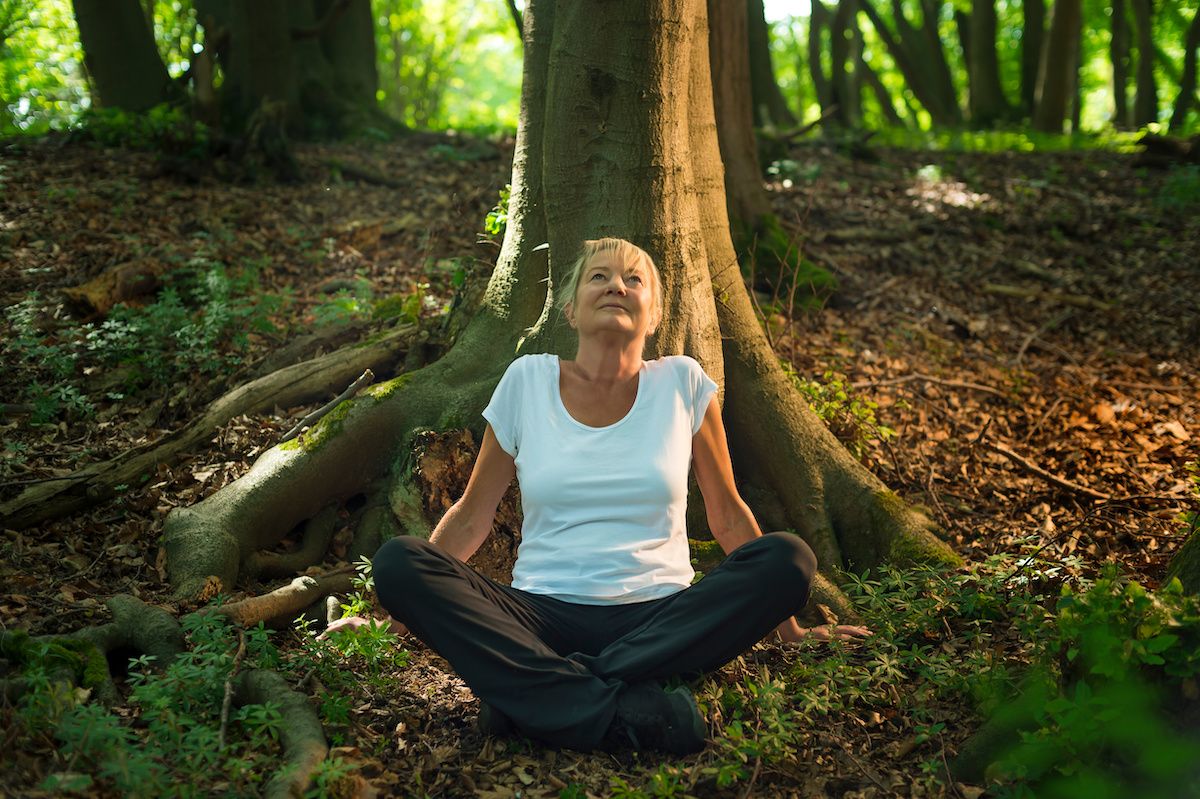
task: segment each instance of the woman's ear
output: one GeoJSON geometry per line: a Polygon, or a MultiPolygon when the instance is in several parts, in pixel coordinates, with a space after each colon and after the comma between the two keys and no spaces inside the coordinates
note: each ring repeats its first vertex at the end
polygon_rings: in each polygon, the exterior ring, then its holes
{"type": "Polygon", "coordinates": [[[563,314],[571,328],[575,328],[575,324],[573,302],[567,302],[563,308],[563,314]]]}

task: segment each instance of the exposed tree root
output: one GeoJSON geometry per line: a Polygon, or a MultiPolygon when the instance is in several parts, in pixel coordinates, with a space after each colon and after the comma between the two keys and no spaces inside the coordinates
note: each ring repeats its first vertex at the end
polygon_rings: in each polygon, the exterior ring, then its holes
{"type": "Polygon", "coordinates": [[[232,621],[243,626],[253,626],[260,622],[273,623],[291,619],[319,600],[336,593],[348,593],[353,587],[351,582],[355,575],[354,569],[349,567],[315,576],[299,576],[286,585],[266,594],[215,607],[213,611],[226,616],[232,621]]]}
{"type": "Polygon", "coordinates": [[[284,751],[284,765],[267,785],[264,795],[268,799],[288,799],[294,796],[302,796],[309,787],[314,772],[328,754],[328,745],[317,714],[304,695],[291,689],[285,679],[275,671],[249,670],[239,675],[235,682],[233,697],[235,705],[276,703],[282,716],[281,741],[284,751]]]}
{"type": "Polygon", "coordinates": [[[306,522],[300,547],[294,551],[286,554],[259,551],[247,556],[242,567],[243,576],[250,580],[275,579],[300,572],[320,562],[326,553],[334,533],[338,517],[337,506],[331,504],[306,522]]]}
{"type": "Polygon", "coordinates": [[[341,390],[367,368],[383,372],[389,371],[407,346],[414,329],[405,325],[372,342],[346,348],[322,357],[282,369],[231,391],[212,403],[200,417],[187,426],[149,445],[132,450],[108,461],[90,465],[65,478],[32,486],[13,499],[0,505],[0,524],[15,529],[22,529],[69,514],[113,496],[118,485],[136,485],[160,463],[169,463],[180,453],[211,436],[212,432],[232,418],[242,414],[263,412],[276,406],[286,407],[305,403],[341,390]]]}

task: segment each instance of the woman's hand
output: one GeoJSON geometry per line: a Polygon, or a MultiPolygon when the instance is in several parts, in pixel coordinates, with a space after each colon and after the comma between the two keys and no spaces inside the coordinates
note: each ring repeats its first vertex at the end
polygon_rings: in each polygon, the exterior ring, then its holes
{"type": "Polygon", "coordinates": [[[786,643],[798,643],[806,640],[821,641],[839,640],[846,641],[860,641],[874,634],[866,626],[839,625],[823,625],[811,628],[801,627],[794,618],[788,618],[776,630],[780,640],[786,643]]]}
{"type": "Polygon", "coordinates": [[[401,623],[389,617],[383,620],[379,620],[357,616],[347,616],[331,622],[324,632],[317,636],[317,640],[323,640],[336,631],[346,629],[355,629],[372,624],[386,624],[390,632],[398,636],[408,635],[408,629],[401,623]]]}

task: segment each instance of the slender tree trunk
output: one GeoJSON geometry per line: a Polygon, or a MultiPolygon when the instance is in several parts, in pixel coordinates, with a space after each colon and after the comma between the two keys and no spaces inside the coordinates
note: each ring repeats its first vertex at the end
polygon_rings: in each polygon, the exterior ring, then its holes
{"type": "Polygon", "coordinates": [[[1191,102],[1195,93],[1197,77],[1197,52],[1200,47],[1200,9],[1198,7],[1187,30],[1183,66],[1179,82],[1180,89],[1175,102],[1169,128],[1173,131],[1180,129],[1185,125],[1191,102]]]}
{"type": "Polygon", "coordinates": [[[1062,133],[1074,84],[1073,75],[1077,61],[1076,51],[1081,10],[1081,0],[1055,0],[1051,17],[1050,29],[1045,42],[1038,84],[1038,94],[1032,123],[1035,129],[1043,132],[1062,133]]]}
{"type": "Polygon", "coordinates": [[[1039,71],[1045,35],[1045,19],[1046,13],[1045,0],[1023,0],[1022,10],[1023,18],[1023,27],[1021,49],[1021,101],[1023,114],[1031,118],[1035,108],[1039,71]]]}
{"type": "Polygon", "coordinates": [[[827,113],[834,103],[830,79],[826,76],[822,60],[822,31],[829,25],[830,15],[822,0],[811,0],[811,11],[809,21],[807,48],[810,73],[819,105],[823,114],[827,113]]]}
{"type": "MultiPolygon", "coordinates": [[[[956,126],[963,120],[951,82],[948,89],[938,76],[941,71],[948,75],[948,69],[935,28],[936,47],[931,48],[928,31],[915,29],[904,15],[901,0],[893,0],[892,9],[897,33],[893,33],[874,7],[873,0],[860,0],[859,4],[903,75],[908,86],[927,111],[935,125],[956,126]],[[935,62],[940,60],[942,67],[938,67],[935,62]]],[[[936,15],[933,20],[936,27],[936,15]]]]}
{"type": "Polygon", "coordinates": [[[1128,104],[1128,86],[1130,55],[1129,26],[1126,14],[1126,0],[1113,0],[1112,7],[1110,49],[1110,58],[1112,66],[1114,105],[1114,126],[1121,129],[1129,126],[1131,120],[1128,104]]]}
{"type": "Polygon", "coordinates": [[[96,95],[95,105],[137,112],[145,111],[161,103],[180,98],[173,86],[157,48],[143,9],[137,0],[74,0],[74,13],[84,54],[84,61],[96,95]]]}
{"type": "Polygon", "coordinates": [[[922,16],[922,25],[919,30],[924,46],[918,45],[916,49],[923,54],[923,62],[928,65],[932,75],[932,84],[939,97],[940,103],[954,125],[962,122],[962,116],[952,75],[943,46],[939,22],[942,0],[921,0],[922,16]]]}
{"type": "Polygon", "coordinates": [[[789,108],[776,80],[770,48],[770,31],[765,19],[765,14],[762,0],[747,0],[747,26],[749,41],[749,65],[752,95],[752,110],[755,127],[761,127],[770,124],[778,128],[795,127],[796,119],[789,108]]]}
{"type": "Polygon", "coordinates": [[[1154,72],[1154,59],[1155,47],[1152,24],[1153,15],[1152,0],[1130,0],[1136,27],[1138,58],[1136,72],[1134,119],[1135,126],[1141,127],[1157,120],[1158,107],[1157,90],[1154,72]]]}
{"type": "Polygon", "coordinates": [[[980,127],[988,127],[1008,117],[1009,110],[1001,82],[999,60],[996,46],[997,20],[994,0],[973,0],[969,23],[971,50],[966,56],[970,86],[970,113],[973,124],[980,127]]]}
{"type": "Polygon", "coordinates": [[[1071,114],[1071,133],[1076,134],[1080,132],[1081,128],[1082,111],[1084,100],[1082,88],[1082,82],[1080,78],[1083,64],[1083,23],[1082,14],[1075,35],[1075,63],[1071,72],[1072,85],[1071,90],[1072,95],[1071,114]]]}
{"type": "Polygon", "coordinates": [[[896,111],[891,94],[884,85],[876,72],[865,59],[865,48],[860,48],[857,70],[873,93],[884,117],[891,124],[897,126],[904,126],[905,122],[896,111]]]}
{"type": "Polygon", "coordinates": [[[655,257],[663,277],[665,316],[646,356],[690,353],[722,387],[727,429],[742,493],[767,528],[791,527],[811,543],[825,571],[841,565],[858,571],[887,560],[954,562],[951,550],[927,531],[927,522],[890,493],[837,442],[803,400],[764,337],[739,272],[730,236],[713,104],[706,6],[701,0],[614,0],[599,18],[589,5],[566,0],[533,0],[524,7],[526,39],[520,122],[515,151],[508,225],[499,260],[478,308],[447,354],[432,364],[346,401],[299,441],[270,450],[241,478],[193,507],[172,512],[165,533],[169,574],[180,595],[193,595],[206,584],[232,585],[246,553],[340,498],[361,493],[410,450],[416,428],[471,428],[478,436],[484,426],[479,415],[505,366],[517,355],[542,351],[573,357],[577,338],[547,301],[584,239],[613,234],[635,241],[655,257]]]}
{"type": "Polygon", "coordinates": [[[832,104],[836,105],[838,109],[835,118],[843,127],[852,128],[858,125],[861,104],[857,94],[853,70],[854,64],[851,60],[852,30],[853,21],[856,14],[856,0],[838,0],[830,27],[830,50],[831,58],[830,83],[832,104]]]}

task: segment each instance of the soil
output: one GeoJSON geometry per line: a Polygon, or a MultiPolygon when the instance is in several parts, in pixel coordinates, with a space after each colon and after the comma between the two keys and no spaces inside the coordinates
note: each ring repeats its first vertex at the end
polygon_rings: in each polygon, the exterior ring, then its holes
{"type": "MultiPolygon", "coordinates": [[[[803,378],[841,381],[894,436],[882,438],[841,412],[830,421],[843,436],[863,438],[862,457],[890,487],[927,510],[967,559],[1030,546],[1084,574],[1110,560],[1152,587],[1186,534],[1181,516],[1197,499],[1186,465],[1200,459],[1200,220],[1171,193],[1172,173],[1141,170],[1127,152],[971,153],[878,150],[876,162],[856,161],[823,144],[798,145],[771,189],[774,208],[804,257],[834,273],[840,289],[820,310],[802,311],[785,297],[755,296],[775,348],[803,378]]],[[[239,352],[244,366],[220,377],[181,373],[166,387],[109,399],[100,370],[81,358],[73,380],[95,389],[96,411],[33,426],[23,414],[0,416],[0,498],[169,433],[295,334],[310,329],[339,288],[369,286],[371,296],[412,295],[425,283],[421,315],[431,325],[453,297],[456,270],[485,280],[499,245],[479,231],[510,171],[512,146],[429,136],[411,142],[301,146],[298,155],[306,180],[295,186],[174,176],[153,154],[104,149],[60,139],[6,144],[0,152],[0,304],[6,309],[38,292],[39,324],[51,342],[82,320],[62,295],[112,266],[145,257],[181,264],[197,256],[227,264],[256,263],[260,287],[292,298],[274,317],[279,333],[253,333],[239,352]],[[354,162],[399,182],[396,188],[341,179],[329,163],[354,162]]],[[[159,539],[166,512],[202,499],[237,477],[315,405],[231,420],[211,441],[100,507],[28,530],[4,530],[0,566],[0,626],[56,634],[105,620],[104,598],[123,591],[172,609],[159,539]]],[[[386,692],[356,698],[347,744],[336,752],[360,766],[361,788],[387,795],[557,796],[568,782],[605,795],[614,776],[643,782],[657,758],[573,753],[483,737],[471,727],[479,704],[445,662],[411,638],[412,659],[386,692]]],[[[830,717],[787,768],[764,769],[754,788],[765,795],[922,796],[909,723],[830,717]]],[[[23,795],[62,759],[50,743],[8,734],[0,792],[23,795]]],[[[474,443],[458,441],[425,488],[428,511],[438,514],[464,485],[474,443]]],[[[761,644],[715,676],[731,685],[765,665],[785,670],[814,651],[761,644]]],[[[28,384],[47,375],[7,354],[0,403],[24,403],[28,384]]],[[[945,708],[956,741],[976,722],[968,708],[945,708]]],[[[496,543],[490,567],[499,575],[511,566],[512,536],[496,543]]],[[[333,568],[349,537],[339,536],[324,567],[333,568]]],[[[710,753],[680,763],[703,769],[710,753]]]]}

